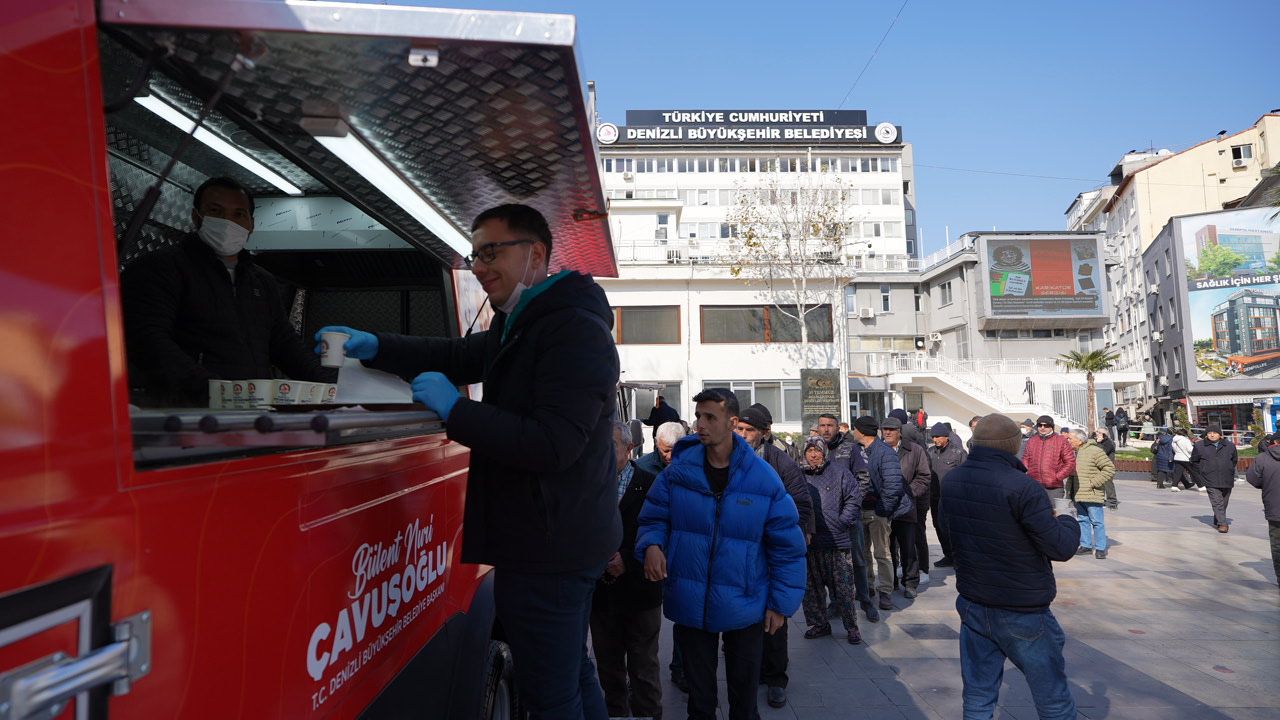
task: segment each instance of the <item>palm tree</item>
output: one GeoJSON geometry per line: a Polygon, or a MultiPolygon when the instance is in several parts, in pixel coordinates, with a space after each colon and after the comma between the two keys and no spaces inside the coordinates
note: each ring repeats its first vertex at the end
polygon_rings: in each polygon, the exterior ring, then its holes
{"type": "Polygon", "coordinates": [[[1096,406],[1095,373],[1104,372],[1112,368],[1119,355],[1115,353],[1109,353],[1103,350],[1097,350],[1086,353],[1075,351],[1063,354],[1058,357],[1057,362],[1069,371],[1081,371],[1086,373],[1087,389],[1087,431],[1091,436],[1096,427],[1096,406]]]}

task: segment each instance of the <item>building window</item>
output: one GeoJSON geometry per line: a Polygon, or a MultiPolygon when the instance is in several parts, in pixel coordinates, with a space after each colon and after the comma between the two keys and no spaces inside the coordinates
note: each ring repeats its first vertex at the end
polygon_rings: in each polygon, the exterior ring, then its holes
{"type": "Polygon", "coordinates": [[[1169,248],[1165,248],[1163,252],[1164,253],[1164,257],[1166,269],[1166,277],[1171,276],[1172,272],[1173,263],[1171,257],[1171,252],[1169,248]]]}
{"type": "Polygon", "coordinates": [[[887,284],[881,284],[880,287],[882,311],[886,313],[891,312],[890,296],[890,286],[887,284]]]}
{"type": "Polygon", "coordinates": [[[944,307],[951,304],[953,300],[951,281],[943,282],[939,287],[940,291],[940,307],[944,307]]]}
{"type": "Polygon", "coordinates": [[[849,285],[844,288],[844,298],[846,313],[851,316],[857,314],[857,295],[855,286],[849,285]]]}
{"type": "Polygon", "coordinates": [[[1175,350],[1173,354],[1172,353],[1173,361],[1174,377],[1180,377],[1182,373],[1182,360],[1181,353],[1175,350]]]}
{"type": "MultiPolygon", "coordinates": [[[[774,305],[759,306],[701,306],[702,342],[707,344],[728,343],[787,343],[800,342],[801,334],[798,313],[795,307],[788,307],[785,312],[774,305]]],[[[808,306],[804,318],[809,342],[833,342],[833,332],[830,305],[808,306]]]]}
{"type": "Polygon", "coordinates": [[[1176,298],[1171,298],[1169,304],[1169,325],[1171,328],[1177,326],[1177,319],[1178,315],[1176,302],[1176,298]]]}
{"type": "Polygon", "coordinates": [[[617,344],[680,344],[680,312],[678,306],[646,306],[644,307],[619,307],[614,309],[615,317],[614,336],[617,344]]]}
{"type": "Polygon", "coordinates": [[[969,342],[968,335],[965,329],[961,328],[956,334],[956,350],[958,359],[969,359],[969,342]]]}
{"type": "Polygon", "coordinates": [[[760,403],[768,409],[776,422],[797,423],[801,421],[800,384],[798,380],[705,380],[702,389],[723,388],[730,389],[738,399],[740,407],[744,409],[755,403],[760,403]]]}
{"type": "Polygon", "coordinates": [[[1231,146],[1232,160],[1248,160],[1252,158],[1252,144],[1243,144],[1241,145],[1231,146]]]}
{"type": "Polygon", "coordinates": [[[922,295],[921,291],[920,286],[916,286],[914,293],[914,310],[918,313],[922,311],[922,295]]]}

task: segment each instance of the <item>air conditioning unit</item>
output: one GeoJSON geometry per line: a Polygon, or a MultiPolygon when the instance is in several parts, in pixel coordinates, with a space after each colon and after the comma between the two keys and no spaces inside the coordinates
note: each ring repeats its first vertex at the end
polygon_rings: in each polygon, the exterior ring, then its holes
{"type": "Polygon", "coordinates": [[[1152,295],[1158,295],[1159,293],[1159,286],[1152,286],[1148,292],[1152,295]]]}
{"type": "Polygon", "coordinates": [[[1242,168],[1247,166],[1247,160],[1242,158],[1238,159],[1232,159],[1232,168],[1242,168]]]}
{"type": "Polygon", "coordinates": [[[937,332],[933,332],[928,335],[928,340],[931,342],[937,343],[942,341],[942,334],[937,332]]]}
{"type": "Polygon", "coordinates": [[[1164,333],[1161,331],[1156,331],[1151,334],[1153,339],[1156,343],[1163,343],[1165,338],[1164,337],[1164,333]]]}
{"type": "Polygon", "coordinates": [[[622,176],[624,180],[629,181],[634,179],[634,172],[624,172],[622,176]]]}
{"type": "Polygon", "coordinates": [[[1167,387],[1169,383],[1169,380],[1167,376],[1159,376],[1157,379],[1158,384],[1161,386],[1167,387]]]}
{"type": "Polygon", "coordinates": [[[858,308],[858,317],[862,319],[869,319],[874,318],[875,312],[873,308],[868,307],[858,308]]]}

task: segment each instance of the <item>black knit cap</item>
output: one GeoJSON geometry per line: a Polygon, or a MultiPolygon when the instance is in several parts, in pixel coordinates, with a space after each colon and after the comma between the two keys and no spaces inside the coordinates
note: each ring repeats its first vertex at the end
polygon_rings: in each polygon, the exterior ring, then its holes
{"type": "Polygon", "coordinates": [[[879,424],[872,416],[863,416],[856,419],[853,426],[858,432],[865,436],[875,436],[879,429],[879,424]]]}
{"type": "Polygon", "coordinates": [[[750,406],[741,412],[739,420],[763,431],[768,430],[772,423],[772,418],[767,408],[758,403],[750,406]]]}

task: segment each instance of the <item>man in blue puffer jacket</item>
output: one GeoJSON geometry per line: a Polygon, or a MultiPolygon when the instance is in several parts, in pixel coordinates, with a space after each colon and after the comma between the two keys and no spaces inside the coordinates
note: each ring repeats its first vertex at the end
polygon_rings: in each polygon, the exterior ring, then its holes
{"type": "Polygon", "coordinates": [[[775,633],[800,606],[806,584],[806,549],[797,509],[777,473],[732,431],[739,417],[738,399],[728,390],[711,389],[694,396],[696,436],[677,441],[672,461],[652,485],[639,518],[636,553],[644,561],[646,579],[664,582],[664,615],[675,624],[675,640],[682,650],[685,676],[689,687],[688,718],[714,718],[717,705],[716,675],[719,639],[723,633],[731,720],[758,718],[757,685],[760,677],[764,632],[775,633]]]}

